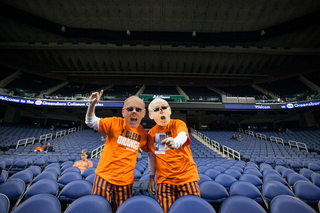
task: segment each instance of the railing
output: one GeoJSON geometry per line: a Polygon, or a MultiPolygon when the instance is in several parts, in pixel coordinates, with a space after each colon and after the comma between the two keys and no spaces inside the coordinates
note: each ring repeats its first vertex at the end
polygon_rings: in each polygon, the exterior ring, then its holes
{"type": "Polygon", "coordinates": [[[300,149],[298,148],[303,148],[304,149],[308,152],[308,149],[306,144],[304,143],[299,142],[290,140],[288,141],[290,148],[293,146],[297,147],[299,151],[300,149]]]}
{"type": "Polygon", "coordinates": [[[55,137],[57,138],[63,136],[67,135],[66,134],[66,130],[62,130],[57,132],[56,131],[56,136],[55,137]]]}
{"type": "Polygon", "coordinates": [[[71,128],[68,129],[68,134],[73,133],[75,133],[77,130],[77,128],[75,127],[71,128]]]}
{"type": "Polygon", "coordinates": [[[244,132],[243,128],[239,128],[239,132],[241,133],[245,133],[244,132]]]}
{"type": "Polygon", "coordinates": [[[267,138],[265,134],[260,133],[256,133],[256,137],[261,139],[267,141],[267,138]]]}
{"type": "Polygon", "coordinates": [[[245,134],[247,134],[254,137],[254,132],[249,130],[245,130],[245,134]]]}
{"type": "Polygon", "coordinates": [[[34,144],[35,140],[35,137],[29,137],[31,138],[22,139],[18,140],[16,147],[16,149],[17,149],[19,145],[24,145],[25,146],[29,143],[30,143],[34,144]]]}
{"type": "Polygon", "coordinates": [[[98,158],[102,151],[104,147],[104,144],[102,145],[97,148],[93,150],[92,150],[91,154],[91,158],[95,158],[93,157],[98,158]]]}
{"type": "Polygon", "coordinates": [[[77,131],[81,131],[82,130],[82,126],[79,126],[77,130],[77,131]]]}
{"type": "Polygon", "coordinates": [[[237,158],[239,161],[241,158],[240,153],[224,145],[222,147],[222,151],[224,155],[225,153],[228,157],[232,156],[233,159],[237,158]]]}
{"type": "Polygon", "coordinates": [[[48,134],[41,135],[39,139],[39,141],[40,143],[43,139],[43,141],[47,141],[47,139],[52,139],[53,134],[52,133],[48,133],[48,134]]]}
{"type": "Polygon", "coordinates": [[[211,148],[211,139],[206,136],[204,136],[203,139],[204,144],[208,147],[211,148]]]}
{"type": "Polygon", "coordinates": [[[276,142],[277,144],[281,143],[284,147],[285,146],[282,138],[277,137],[273,136],[270,136],[270,142],[276,142]]]}
{"type": "Polygon", "coordinates": [[[220,153],[220,145],[217,141],[211,140],[211,145],[212,149],[218,150],[220,153]]]}

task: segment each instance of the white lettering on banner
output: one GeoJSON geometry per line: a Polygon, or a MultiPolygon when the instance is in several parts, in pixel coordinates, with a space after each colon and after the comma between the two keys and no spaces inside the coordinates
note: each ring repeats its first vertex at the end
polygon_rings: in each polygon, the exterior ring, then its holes
{"type": "Polygon", "coordinates": [[[136,150],[138,150],[140,143],[136,141],[132,140],[128,138],[122,137],[124,136],[119,136],[119,139],[118,137],[117,143],[127,147],[132,148],[136,150]]]}
{"type": "Polygon", "coordinates": [[[253,106],[257,109],[270,109],[270,106],[256,105],[253,106]]]}
{"type": "Polygon", "coordinates": [[[153,96],[154,99],[157,98],[170,99],[170,96],[156,95],[153,96]]]}

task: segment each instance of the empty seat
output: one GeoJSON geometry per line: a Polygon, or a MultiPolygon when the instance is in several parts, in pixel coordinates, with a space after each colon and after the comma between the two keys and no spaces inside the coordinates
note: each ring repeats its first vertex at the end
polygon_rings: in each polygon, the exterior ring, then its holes
{"type": "Polygon", "coordinates": [[[148,212],[157,213],[163,213],[163,210],[159,203],[154,199],[150,197],[142,195],[138,195],[130,198],[123,202],[119,207],[117,211],[117,213],[128,213],[126,212],[135,213],[150,213],[148,212]]]}
{"type": "Polygon", "coordinates": [[[191,195],[187,195],[179,198],[174,202],[169,210],[169,213],[192,213],[196,212],[207,213],[214,213],[216,212],[214,208],[206,201],[203,199],[196,196],[191,195]]]}
{"type": "Polygon", "coordinates": [[[51,213],[61,213],[61,208],[59,200],[54,196],[49,194],[39,194],[30,198],[19,205],[11,212],[14,213],[44,213],[42,212],[51,213]]]}
{"type": "Polygon", "coordinates": [[[271,201],[270,208],[270,213],[316,213],[309,205],[295,197],[287,195],[279,195],[281,196],[277,196],[271,201]]]}
{"type": "Polygon", "coordinates": [[[71,203],[67,209],[66,209],[65,213],[89,213],[87,212],[94,213],[101,213],[99,212],[108,213],[112,213],[111,207],[109,203],[105,198],[98,195],[87,195],[78,199],[71,203]]]}
{"type": "Polygon", "coordinates": [[[235,196],[231,196],[225,200],[222,204],[220,208],[220,213],[246,213],[250,212],[259,213],[266,213],[266,212],[262,206],[252,199],[244,196],[240,196],[236,195],[235,196]]]}

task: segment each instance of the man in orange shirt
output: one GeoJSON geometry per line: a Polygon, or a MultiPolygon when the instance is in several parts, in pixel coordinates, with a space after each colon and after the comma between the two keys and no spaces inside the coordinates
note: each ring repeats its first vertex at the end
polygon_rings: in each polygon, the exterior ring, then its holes
{"type": "Polygon", "coordinates": [[[96,92],[91,94],[86,116],[86,124],[90,127],[103,134],[107,135],[105,145],[100,158],[99,163],[95,171],[96,175],[93,185],[92,194],[96,194],[105,197],[111,204],[111,196],[113,193],[114,202],[113,211],[115,211],[124,201],[132,196],[132,185],[134,182],[134,170],[139,149],[141,147],[144,151],[148,151],[146,146],[147,138],[147,134],[143,127],[140,124],[146,112],[143,100],[137,96],[132,96],[126,99],[123,105],[122,114],[123,118],[118,117],[106,118],[99,118],[95,116],[95,105],[99,100],[103,93],[102,89],[100,93],[96,92]]]}
{"type": "Polygon", "coordinates": [[[87,159],[88,155],[88,150],[85,149],[81,151],[81,160],[74,163],[73,167],[76,167],[80,169],[81,173],[88,168],[93,167],[93,165],[92,161],[91,161],[87,159]]]}
{"type": "Polygon", "coordinates": [[[171,109],[167,101],[160,98],[156,98],[149,105],[149,117],[155,121],[156,125],[148,132],[149,166],[149,174],[150,176],[149,191],[155,195],[155,184],[154,180],[155,168],[157,172],[156,182],[158,185],[157,189],[158,201],[164,209],[165,213],[167,213],[174,201],[179,197],[190,195],[194,195],[200,197],[200,193],[198,184],[199,176],[197,171],[197,167],[194,161],[189,144],[192,142],[188,136],[188,130],[186,125],[182,120],[170,119],[171,109]]]}
{"type": "Polygon", "coordinates": [[[40,141],[40,146],[39,146],[33,151],[36,152],[43,152],[44,148],[45,150],[45,146],[43,146],[43,145],[40,141]]]}

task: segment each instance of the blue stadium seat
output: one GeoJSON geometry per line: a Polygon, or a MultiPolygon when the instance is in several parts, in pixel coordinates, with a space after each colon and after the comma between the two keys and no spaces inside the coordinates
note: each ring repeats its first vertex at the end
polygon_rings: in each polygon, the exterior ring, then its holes
{"type": "Polygon", "coordinates": [[[5,170],[3,170],[0,177],[0,184],[6,181],[8,177],[9,176],[7,171],[5,170]]]}
{"type": "Polygon", "coordinates": [[[21,171],[16,173],[11,176],[8,180],[16,178],[23,180],[25,183],[27,185],[32,182],[33,178],[33,174],[32,172],[28,170],[23,170],[25,171],[21,171]]]}
{"type": "Polygon", "coordinates": [[[287,195],[278,195],[280,196],[276,196],[271,202],[270,207],[270,213],[316,213],[316,211],[312,209],[309,205],[295,197],[287,195]]]}
{"type": "Polygon", "coordinates": [[[77,172],[67,172],[58,179],[58,183],[59,187],[60,190],[64,188],[67,184],[76,180],[81,180],[82,178],[81,174],[77,172]]]}
{"type": "Polygon", "coordinates": [[[230,191],[229,189],[230,195],[230,196],[235,195],[239,195],[248,197],[254,200],[259,203],[263,203],[263,198],[261,192],[252,184],[246,181],[236,181],[238,182],[234,182],[230,187],[230,191]]]}
{"type": "Polygon", "coordinates": [[[91,167],[89,168],[88,168],[81,173],[82,177],[85,178],[90,175],[92,174],[96,174],[95,173],[96,168],[95,167],[91,167]]]}
{"type": "Polygon", "coordinates": [[[261,179],[257,176],[253,174],[244,174],[240,176],[239,180],[241,180],[249,182],[256,186],[260,191],[261,188],[263,183],[261,179]]]}
{"type": "Polygon", "coordinates": [[[43,172],[38,175],[38,176],[33,179],[33,183],[35,183],[40,180],[45,179],[51,179],[55,181],[57,181],[57,177],[58,177],[56,173],[52,171],[43,171],[43,172]]]}
{"type": "Polygon", "coordinates": [[[0,193],[0,213],[8,213],[10,208],[10,201],[8,197],[4,194],[0,193]]]}
{"type": "Polygon", "coordinates": [[[208,180],[212,180],[210,177],[204,174],[199,174],[200,181],[199,179],[198,181],[198,185],[201,185],[201,183],[208,180]]]}
{"type": "Polygon", "coordinates": [[[150,197],[142,195],[136,195],[138,196],[134,196],[128,199],[121,205],[119,207],[117,211],[117,213],[128,213],[126,212],[135,213],[150,213],[148,212],[157,213],[163,213],[163,210],[159,203],[154,199],[150,197]]]}
{"type": "Polygon", "coordinates": [[[222,185],[228,190],[232,183],[236,182],[237,180],[236,178],[228,174],[226,174],[222,173],[222,174],[217,175],[214,180],[222,185]]]}
{"type": "Polygon", "coordinates": [[[310,182],[302,181],[297,181],[293,186],[293,190],[296,196],[300,199],[305,202],[316,203],[318,203],[320,199],[320,188],[310,182]]]}
{"type": "Polygon", "coordinates": [[[214,208],[206,201],[203,199],[196,196],[191,195],[187,195],[179,198],[174,202],[169,210],[169,213],[192,213],[196,212],[207,213],[214,213],[216,212],[214,208]]]}
{"type": "Polygon", "coordinates": [[[209,180],[201,183],[199,186],[201,197],[210,203],[220,203],[228,197],[229,195],[225,187],[219,183],[211,180],[209,180]]]}
{"type": "Polygon", "coordinates": [[[93,183],[96,175],[94,174],[96,173],[92,174],[86,177],[85,180],[89,181],[92,185],[93,183]]]}
{"type": "Polygon", "coordinates": [[[225,200],[222,204],[220,208],[220,213],[246,213],[250,212],[259,213],[266,213],[266,212],[263,207],[258,204],[257,202],[250,198],[243,196],[233,195],[235,196],[231,196],[225,200]]]}
{"type": "Polygon", "coordinates": [[[20,197],[24,192],[26,187],[24,181],[20,179],[16,178],[14,179],[8,180],[0,185],[0,193],[2,193],[6,195],[9,199],[11,203],[16,203],[16,201],[18,201],[20,197]]]}
{"type": "Polygon", "coordinates": [[[39,194],[30,198],[19,205],[11,212],[14,213],[44,213],[42,212],[51,213],[61,213],[61,208],[59,200],[54,196],[49,194],[39,194]]]}
{"type": "Polygon", "coordinates": [[[68,167],[70,168],[66,168],[66,169],[62,171],[61,176],[65,174],[65,173],[72,172],[76,172],[80,174],[81,172],[79,168],[77,167],[68,167]]]}
{"type": "Polygon", "coordinates": [[[101,213],[99,212],[108,213],[112,213],[112,211],[111,207],[109,203],[105,198],[98,195],[87,195],[80,198],[71,203],[64,213],[89,213],[87,212],[94,213],[101,213]]]}
{"type": "Polygon", "coordinates": [[[86,195],[90,195],[92,190],[92,185],[89,181],[80,179],[82,180],[76,180],[69,183],[63,188],[58,196],[59,200],[62,201],[70,202],[75,200],[86,195]]]}
{"type": "Polygon", "coordinates": [[[24,194],[24,195],[22,199],[23,201],[26,200],[31,197],[38,194],[50,194],[54,196],[57,196],[59,190],[57,182],[53,180],[49,179],[44,179],[35,183],[28,188],[24,194]]]}
{"type": "Polygon", "coordinates": [[[31,166],[26,169],[30,171],[34,174],[33,175],[34,178],[41,173],[41,167],[37,166],[31,166]]]}
{"type": "Polygon", "coordinates": [[[262,187],[262,193],[265,198],[267,202],[269,202],[274,198],[279,195],[287,195],[294,196],[293,192],[287,187],[285,186],[281,183],[277,181],[268,181],[264,183],[262,187]]]}

